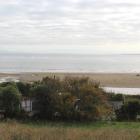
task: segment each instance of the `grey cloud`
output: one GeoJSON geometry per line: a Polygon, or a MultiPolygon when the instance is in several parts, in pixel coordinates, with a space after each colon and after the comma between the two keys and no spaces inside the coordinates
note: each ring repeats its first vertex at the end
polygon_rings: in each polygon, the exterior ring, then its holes
{"type": "Polygon", "coordinates": [[[139,16],[140,12],[140,3],[130,2],[130,0],[114,2],[114,0],[60,0],[13,0],[13,3],[8,2],[0,3],[0,44],[12,43],[13,44],[32,43],[36,44],[37,43],[51,45],[74,44],[78,45],[89,44],[95,44],[107,42],[112,42],[116,43],[123,42],[139,42],[140,28],[139,30],[140,20],[139,16]]]}

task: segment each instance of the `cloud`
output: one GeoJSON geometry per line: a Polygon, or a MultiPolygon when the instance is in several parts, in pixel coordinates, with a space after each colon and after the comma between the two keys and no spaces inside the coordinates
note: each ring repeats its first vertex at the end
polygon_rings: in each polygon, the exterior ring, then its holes
{"type": "Polygon", "coordinates": [[[10,5],[8,4],[13,5],[20,3],[19,2],[19,0],[0,0],[0,5],[10,5]]]}
{"type": "Polygon", "coordinates": [[[126,1],[118,0],[117,1],[111,0],[49,0],[0,0],[0,45],[7,44],[28,44],[42,44],[48,46],[59,46],[64,45],[83,46],[89,45],[94,46],[110,44],[116,44],[120,45],[122,43],[131,44],[136,43],[140,43],[139,39],[140,33],[140,2],[137,0],[124,0],[126,1]]]}

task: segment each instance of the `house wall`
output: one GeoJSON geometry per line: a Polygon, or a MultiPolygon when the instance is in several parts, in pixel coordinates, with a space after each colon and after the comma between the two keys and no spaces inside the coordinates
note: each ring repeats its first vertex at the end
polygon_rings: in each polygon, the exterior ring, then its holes
{"type": "Polygon", "coordinates": [[[31,112],[32,110],[32,101],[28,99],[29,100],[22,100],[21,104],[21,108],[25,111],[27,112],[31,112]]]}
{"type": "Polygon", "coordinates": [[[123,105],[123,101],[113,101],[109,103],[112,105],[112,106],[114,110],[116,110],[120,109],[123,105]]]}

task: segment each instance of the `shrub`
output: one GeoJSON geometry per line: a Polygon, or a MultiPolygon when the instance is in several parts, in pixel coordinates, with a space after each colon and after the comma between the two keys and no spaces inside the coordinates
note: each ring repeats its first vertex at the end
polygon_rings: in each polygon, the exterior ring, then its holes
{"type": "Polygon", "coordinates": [[[137,115],[140,113],[140,103],[136,101],[132,101],[134,102],[129,102],[126,104],[122,106],[122,108],[116,111],[117,119],[120,120],[134,120],[132,121],[136,120],[137,115]]]}
{"type": "Polygon", "coordinates": [[[32,97],[35,99],[39,117],[45,119],[55,119],[55,116],[59,116],[59,119],[66,120],[76,120],[83,121],[94,120],[101,117],[101,116],[110,111],[110,107],[108,106],[107,97],[103,90],[94,82],[90,80],[88,79],[90,78],[70,78],[66,77],[64,80],[60,81],[59,79],[55,78],[48,78],[46,77],[35,86],[33,87],[32,92],[32,97]]]}

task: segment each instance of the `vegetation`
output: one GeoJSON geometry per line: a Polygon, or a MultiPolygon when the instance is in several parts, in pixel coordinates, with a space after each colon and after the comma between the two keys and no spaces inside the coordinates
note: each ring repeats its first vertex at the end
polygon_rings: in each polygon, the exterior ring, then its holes
{"type": "Polygon", "coordinates": [[[140,140],[140,124],[138,123],[131,123],[125,122],[121,123],[115,122],[110,124],[101,122],[91,123],[64,123],[58,122],[60,123],[53,122],[55,123],[50,122],[28,123],[20,123],[13,121],[9,121],[5,122],[1,122],[0,125],[0,139],[3,140],[140,140]]]}
{"type": "Polygon", "coordinates": [[[140,122],[130,122],[132,121],[136,121],[137,117],[140,113],[140,96],[118,95],[104,92],[103,88],[100,88],[99,84],[92,81],[88,78],[76,78],[66,77],[65,79],[61,80],[55,77],[51,78],[47,77],[39,81],[32,83],[4,83],[0,84],[0,113],[4,113],[4,118],[3,122],[0,122],[0,140],[66,140],[120,140],[140,140],[140,122]],[[35,111],[32,117],[26,112],[24,112],[20,106],[22,99],[30,99],[34,102],[33,111],[35,111]],[[110,102],[123,102],[122,106],[114,112],[110,102]],[[117,121],[129,121],[127,122],[120,122],[110,121],[115,112],[115,114],[117,121]],[[14,121],[9,120],[8,118],[16,119],[20,119],[20,122],[14,121]],[[105,118],[105,122],[101,121],[105,118]],[[28,118],[25,120],[23,119],[28,118]]]}
{"type": "Polygon", "coordinates": [[[116,94],[110,93],[109,96],[109,100],[112,101],[117,102],[122,101],[123,103],[123,104],[120,109],[115,110],[116,118],[119,121],[135,121],[139,119],[140,119],[140,118],[138,118],[136,117],[140,115],[140,96],[138,95],[128,95],[116,94]]]}
{"type": "Polygon", "coordinates": [[[131,120],[132,122],[132,120],[135,121],[137,117],[138,114],[139,116],[140,112],[140,103],[136,101],[132,101],[134,102],[129,102],[123,105],[120,109],[116,111],[117,119],[120,120],[129,120],[127,121],[131,120]]]}
{"type": "Polygon", "coordinates": [[[124,95],[120,94],[109,93],[111,94],[109,95],[110,99],[109,97],[110,101],[124,101],[124,95]]]}
{"type": "Polygon", "coordinates": [[[12,118],[17,116],[17,115],[20,111],[20,101],[21,97],[19,92],[17,88],[13,86],[9,85],[6,87],[1,87],[0,90],[0,105],[1,111],[3,111],[6,119],[8,117],[12,118]]]}
{"type": "Polygon", "coordinates": [[[30,92],[31,84],[19,82],[17,83],[16,84],[16,85],[19,91],[22,95],[24,97],[28,97],[30,92]]]}
{"type": "Polygon", "coordinates": [[[54,120],[55,118],[63,120],[75,120],[82,121],[95,120],[101,117],[104,113],[104,115],[110,112],[111,111],[107,101],[107,96],[102,89],[98,87],[95,83],[87,78],[70,78],[66,77],[64,80],[60,81],[59,79],[55,78],[50,78],[46,77],[41,81],[37,83],[34,84],[31,90],[31,97],[35,99],[38,112],[37,116],[41,119],[49,119],[54,120]]]}
{"type": "Polygon", "coordinates": [[[16,118],[21,119],[29,117],[27,112],[24,112],[20,106],[22,99],[31,99],[33,102],[33,112],[32,118],[38,120],[45,120],[76,121],[88,121],[107,120],[111,120],[114,116],[115,112],[115,118],[120,121],[128,120],[135,121],[137,120],[137,117],[140,113],[140,96],[131,96],[119,94],[107,93],[100,87],[99,83],[96,83],[88,78],[80,78],[66,77],[60,80],[60,79],[55,77],[51,78],[50,77],[46,77],[39,81],[32,83],[24,83],[20,82],[18,83],[11,82],[13,83],[4,83],[0,84],[0,109],[1,113],[3,113],[5,118],[16,118]],[[121,107],[114,111],[110,102],[122,102],[123,104],[121,107]]]}

